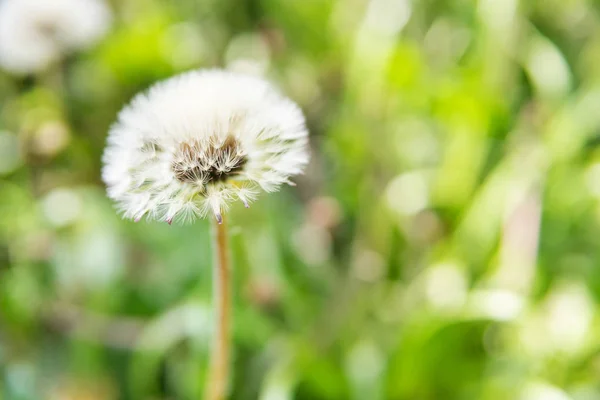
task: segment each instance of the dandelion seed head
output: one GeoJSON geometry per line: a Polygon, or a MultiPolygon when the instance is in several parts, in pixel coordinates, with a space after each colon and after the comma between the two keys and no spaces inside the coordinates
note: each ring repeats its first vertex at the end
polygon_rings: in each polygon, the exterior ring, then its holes
{"type": "Polygon", "coordinates": [[[145,216],[149,219],[188,222],[212,213],[219,222],[232,202],[239,201],[246,207],[257,198],[260,189],[270,192],[275,191],[284,183],[290,183],[290,178],[301,173],[308,161],[307,132],[303,115],[297,105],[277,92],[269,83],[260,78],[216,70],[187,72],[154,85],[148,91],[137,96],[122,111],[110,131],[104,156],[103,178],[107,185],[109,197],[115,200],[126,218],[138,220],[145,216]]]}
{"type": "Polygon", "coordinates": [[[103,0],[1,0],[0,5],[0,66],[12,72],[25,74],[40,71],[56,60],[73,51],[87,47],[96,42],[108,29],[111,19],[111,12],[103,0]]]}

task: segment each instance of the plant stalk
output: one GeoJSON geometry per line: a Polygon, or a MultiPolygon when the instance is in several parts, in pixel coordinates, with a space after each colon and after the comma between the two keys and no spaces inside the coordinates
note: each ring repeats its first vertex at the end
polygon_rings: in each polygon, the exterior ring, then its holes
{"type": "Polygon", "coordinates": [[[229,253],[226,222],[224,217],[221,221],[215,221],[213,232],[213,250],[214,254],[213,269],[213,306],[215,322],[215,327],[213,341],[210,352],[210,361],[208,375],[208,380],[206,384],[205,400],[225,400],[228,387],[229,375],[231,310],[230,297],[230,272],[229,253]]]}

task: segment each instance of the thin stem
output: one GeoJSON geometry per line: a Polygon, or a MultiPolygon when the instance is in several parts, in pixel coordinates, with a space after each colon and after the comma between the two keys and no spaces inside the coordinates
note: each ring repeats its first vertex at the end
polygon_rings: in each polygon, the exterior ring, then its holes
{"type": "Polygon", "coordinates": [[[205,395],[205,400],[225,400],[229,376],[229,367],[230,345],[229,337],[230,325],[230,276],[227,231],[225,218],[220,221],[214,223],[213,241],[214,245],[213,280],[213,306],[216,320],[213,342],[211,349],[209,372],[205,395]]]}

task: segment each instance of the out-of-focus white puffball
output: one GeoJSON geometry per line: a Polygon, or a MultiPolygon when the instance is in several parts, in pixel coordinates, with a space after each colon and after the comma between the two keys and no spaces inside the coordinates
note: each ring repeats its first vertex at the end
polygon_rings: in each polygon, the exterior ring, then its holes
{"type": "Polygon", "coordinates": [[[101,0],[2,0],[0,4],[0,67],[14,73],[25,74],[37,72],[43,69],[66,54],[79,49],[85,48],[93,44],[105,34],[111,22],[111,12],[107,5],[101,0]]]}

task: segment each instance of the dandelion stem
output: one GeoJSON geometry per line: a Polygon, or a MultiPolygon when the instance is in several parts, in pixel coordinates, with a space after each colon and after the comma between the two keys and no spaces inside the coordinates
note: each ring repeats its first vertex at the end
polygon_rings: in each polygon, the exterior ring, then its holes
{"type": "Polygon", "coordinates": [[[210,363],[204,400],[225,400],[229,376],[229,367],[230,345],[229,337],[230,325],[230,275],[227,230],[225,218],[220,222],[214,224],[213,241],[214,245],[213,278],[213,306],[215,318],[215,326],[213,342],[211,348],[210,363]]]}

